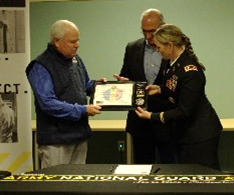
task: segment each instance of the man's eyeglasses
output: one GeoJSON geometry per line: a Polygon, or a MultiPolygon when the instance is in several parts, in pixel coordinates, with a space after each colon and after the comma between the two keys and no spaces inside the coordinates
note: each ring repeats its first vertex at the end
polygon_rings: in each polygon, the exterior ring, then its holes
{"type": "Polygon", "coordinates": [[[150,34],[156,33],[154,32],[157,30],[154,29],[150,30],[146,30],[142,29],[142,33],[145,34],[149,33],[150,34]]]}

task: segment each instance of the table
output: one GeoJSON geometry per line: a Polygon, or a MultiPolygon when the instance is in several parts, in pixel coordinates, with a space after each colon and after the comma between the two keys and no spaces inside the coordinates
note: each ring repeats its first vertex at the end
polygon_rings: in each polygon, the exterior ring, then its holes
{"type": "MultiPolygon", "coordinates": [[[[89,123],[93,131],[125,131],[126,121],[127,120],[89,120],[89,123]]],[[[229,118],[231,119],[220,119],[221,122],[223,126],[224,131],[234,131],[234,118],[229,118]]],[[[36,120],[32,120],[31,123],[32,128],[35,132],[36,128],[36,120]]]]}
{"type": "MultiPolygon", "coordinates": [[[[90,125],[92,129],[92,131],[97,132],[95,131],[101,132],[105,132],[116,131],[125,132],[126,120],[89,120],[90,125]]],[[[36,120],[32,120],[31,125],[33,132],[33,147],[34,163],[35,169],[38,169],[39,168],[39,164],[36,142],[36,120]]],[[[127,132],[126,137],[126,145],[127,159],[127,163],[130,164],[132,163],[132,152],[131,137],[127,132]]],[[[229,118],[231,119],[221,119],[221,122],[223,126],[223,130],[226,131],[230,131],[228,132],[234,131],[234,118],[229,118]]]]}
{"type": "Polygon", "coordinates": [[[202,194],[220,194],[227,195],[234,194],[234,176],[225,175],[221,172],[199,165],[175,165],[155,164],[150,175],[114,175],[112,170],[113,170],[119,165],[113,164],[89,164],[85,165],[61,165],[39,170],[25,174],[19,178],[19,176],[14,176],[5,180],[0,180],[0,195],[11,195],[15,194],[20,195],[22,194],[27,195],[44,195],[61,195],[59,194],[68,195],[77,195],[75,194],[84,195],[82,194],[89,195],[99,194],[110,195],[146,195],[150,194],[161,195],[172,194],[183,195],[191,194],[195,195],[202,194]],[[213,178],[228,178],[227,182],[223,183],[223,179],[218,183],[213,178]],[[159,168],[161,169],[156,173],[153,171],[159,168]],[[14,177],[15,177],[15,180],[10,180],[14,177]],[[35,179],[37,177],[41,179],[35,179]]]}

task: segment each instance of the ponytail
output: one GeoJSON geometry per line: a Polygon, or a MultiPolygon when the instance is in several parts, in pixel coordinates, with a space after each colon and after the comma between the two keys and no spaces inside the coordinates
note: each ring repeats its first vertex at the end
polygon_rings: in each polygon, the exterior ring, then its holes
{"type": "Polygon", "coordinates": [[[198,58],[194,52],[192,45],[190,40],[186,35],[182,34],[182,39],[181,37],[183,44],[184,42],[185,48],[189,54],[190,56],[191,57],[199,64],[203,71],[204,69],[205,71],[205,66],[200,62],[199,62],[198,58]]]}

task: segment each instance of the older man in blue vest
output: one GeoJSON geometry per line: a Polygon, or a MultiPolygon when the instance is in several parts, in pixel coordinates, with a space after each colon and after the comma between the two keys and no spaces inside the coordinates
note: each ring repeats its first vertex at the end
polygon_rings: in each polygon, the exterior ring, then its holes
{"type": "MultiPolygon", "coordinates": [[[[87,96],[90,93],[93,82],[89,77],[84,64],[80,57],[76,54],[79,47],[80,34],[77,26],[72,22],[65,20],[59,20],[52,25],[50,33],[51,39],[46,50],[29,64],[26,70],[27,76],[35,97],[35,104],[37,120],[37,136],[38,150],[42,168],[48,167],[60,164],[84,164],[86,160],[87,150],[87,140],[91,134],[91,130],[88,121],[88,116],[93,116],[101,113],[101,107],[92,105],[87,105],[87,96]]],[[[98,79],[105,82],[105,78],[98,79]]]]}

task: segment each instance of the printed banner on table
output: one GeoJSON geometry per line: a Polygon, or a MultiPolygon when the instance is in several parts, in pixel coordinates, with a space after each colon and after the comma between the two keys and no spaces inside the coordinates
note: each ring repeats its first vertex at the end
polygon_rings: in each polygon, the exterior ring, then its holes
{"type": "Polygon", "coordinates": [[[9,171],[13,174],[16,174],[33,170],[32,159],[32,142],[31,119],[31,102],[30,87],[25,74],[25,69],[30,60],[29,17],[29,4],[28,0],[1,0],[0,3],[0,170],[9,171]]]}

